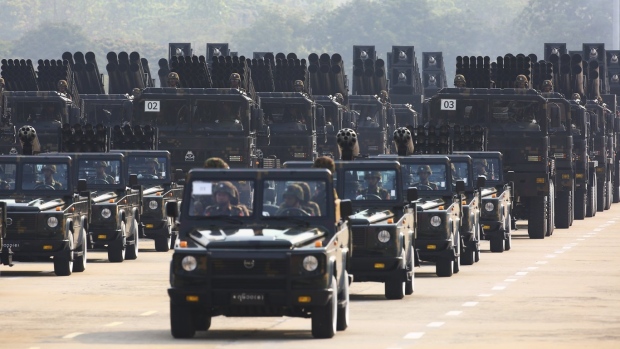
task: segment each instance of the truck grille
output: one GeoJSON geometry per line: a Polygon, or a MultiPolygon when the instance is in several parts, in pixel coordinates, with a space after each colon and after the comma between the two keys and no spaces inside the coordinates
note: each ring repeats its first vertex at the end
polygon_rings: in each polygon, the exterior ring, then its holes
{"type": "Polygon", "coordinates": [[[288,262],[283,259],[214,259],[211,261],[212,269],[212,274],[215,276],[235,276],[244,275],[259,276],[274,277],[286,275],[288,272],[288,262]]]}
{"type": "Polygon", "coordinates": [[[254,290],[286,290],[286,283],[287,283],[285,279],[212,279],[212,289],[231,289],[254,290]]]}
{"type": "Polygon", "coordinates": [[[353,231],[353,243],[354,247],[366,247],[367,233],[365,230],[360,230],[362,231],[353,231]]]}
{"type": "Polygon", "coordinates": [[[7,224],[7,233],[33,233],[37,231],[37,220],[35,215],[21,215],[8,215],[7,220],[12,223],[9,225],[7,224]]]}

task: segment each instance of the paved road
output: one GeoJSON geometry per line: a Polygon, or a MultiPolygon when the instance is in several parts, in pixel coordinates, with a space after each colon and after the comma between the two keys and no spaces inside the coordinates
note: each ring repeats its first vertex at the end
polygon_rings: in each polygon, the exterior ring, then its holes
{"type": "MultiPolygon", "coordinates": [[[[584,221],[577,221],[570,230],[557,229],[552,237],[544,240],[528,240],[526,229],[514,231],[513,250],[501,254],[483,253],[479,264],[462,267],[461,272],[450,278],[436,278],[433,266],[426,265],[416,270],[415,294],[399,301],[384,300],[382,283],[354,283],[352,287],[351,326],[330,340],[314,340],[310,333],[310,320],[293,318],[214,318],[210,332],[200,332],[191,340],[175,340],[170,335],[167,289],[169,261],[172,253],[156,253],[151,240],[141,240],[141,251],[137,260],[114,264],[108,263],[104,252],[89,252],[87,271],[67,277],[54,277],[51,263],[22,263],[0,269],[0,348],[20,349],[73,348],[314,348],[444,348],[585,348],[620,348],[620,246],[620,205],[613,205],[611,209],[584,221]]],[[[483,242],[483,248],[488,251],[488,243],[483,242]]]]}

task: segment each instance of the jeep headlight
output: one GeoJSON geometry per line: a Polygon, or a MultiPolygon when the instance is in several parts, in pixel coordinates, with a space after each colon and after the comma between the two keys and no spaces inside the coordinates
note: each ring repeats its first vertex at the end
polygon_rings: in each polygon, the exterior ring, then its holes
{"type": "Polygon", "coordinates": [[[310,255],[305,257],[302,262],[303,267],[306,271],[311,272],[317,269],[319,264],[318,259],[314,256],[310,255]]]}
{"type": "Polygon", "coordinates": [[[391,237],[390,233],[386,230],[383,230],[378,233],[377,238],[381,243],[386,243],[390,241],[391,237]]]}
{"type": "Polygon", "coordinates": [[[433,216],[430,218],[430,222],[431,226],[435,227],[439,227],[441,225],[442,221],[441,217],[437,216],[433,216]]]}
{"type": "Polygon", "coordinates": [[[158,202],[156,201],[158,200],[152,200],[150,201],[149,201],[148,205],[151,210],[156,210],[159,206],[158,202]]]}
{"type": "Polygon", "coordinates": [[[181,263],[182,267],[185,271],[191,272],[197,268],[197,261],[195,257],[193,256],[186,256],[182,259],[181,263]]]}
{"type": "Polygon", "coordinates": [[[57,218],[55,217],[49,217],[47,220],[47,225],[51,228],[53,228],[57,227],[59,222],[57,218]]]}
{"type": "Polygon", "coordinates": [[[101,210],[101,216],[106,219],[110,218],[111,216],[111,210],[109,208],[105,208],[101,210]]]}
{"type": "Polygon", "coordinates": [[[491,202],[487,202],[484,207],[485,207],[485,210],[489,212],[493,211],[495,209],[495,205],[491,202]]]}

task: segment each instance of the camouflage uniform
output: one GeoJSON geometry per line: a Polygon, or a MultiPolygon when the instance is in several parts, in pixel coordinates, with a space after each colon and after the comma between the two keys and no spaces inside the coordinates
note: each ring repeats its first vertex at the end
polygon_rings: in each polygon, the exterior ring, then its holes
{"type": "Polygon", "coordinates": [[[465,88],[466,86],[466,81],[465,77],[461,74],[457,74],[454,79],[454,86],[460,88],[465,88]]]}
{"type": "Polygon", "coordinates": [[[63,189],[63,185],[59,182],[54,180],[53,176],[56,172],[56,166],[54,165],[44,165],[41,170],[43,173],[47,170],[51,171],[52,175],[49,179],[47,178],[46,178],[42,181],[37,181],[35,187],[46,186],[51,186],[56,190],[61,190],[63,189]]]}
{"type": "Polygon", "coordinates": [[[207,159],[204,164],[204,168],[212,168],[229,169],[229,165],[222,159],[217,157],[213,157],[208,159],[207,159]]]}
{"type": "Polygon", "coordinates": [[[217,184],[216,183],[213,193],[214,196],[219,192],[227,193],[230,199],[227,204],[218,204],[209,206],[205,211],[204,216],[237,216],[241,217],[249,215],[246,209],[239,205],[234,205],[230,203],[237,197],[237,192],[236,188],[232,183],[228,182],[221,182],[217,184]]]}
{"type": "Polygon", "coordinates": [[[293,86],[293,88],[294,92],[298,92],[303,93],[304,91],[304,85],[303,81],[299,80],[295,80],[293,86]]]}
{"type": "Polygon", "coordinates": [[[317,203],[310,200],[310,187],[307,183],[303,182],[299,182],[295,183],[295,184],[299,185],[302,189],[304,193],[304,200],[302,200],[302,204],[301,204],[304,210],[308,212],[313,216],[319,216],[321,215],[321,211],[319,206],[317,203]]]}
{"type": "Polygon", "coordinates": [[[180,80],[179,75],[175,72],[170,72],[167,77],[168,83],[168,87],[172,87],[179,88],[180,86],[180,80]]]}
{"type": "Polygon", "coordinates": [[[476,177],[479,176],[487,176],[486,165],[487,167],[487,161],[484,159],[474,159],[473,163],[474,169],[474,174],[476,177]]]}
{"type": "Polygon", "coordinates": [[[68,90],[68,84],[66,80],[59,80],[57,85],[58,89],[58,92],[64,94],[70,99],[72,99],[72,96],[68,90]]]}
{"type": "Polygon", "coordinates": [[[304,199],[303,189],[297,184],[292,184],[287,187],[285,191],[282,195],[285,200],[287,196],[291,196],[296,198],[296,203],[292,205],[289,205],[285,202],[281,205],[277,212],[276,210],[275,216],[282,215],[286,210],[291,209],[295,209],[299,210],[302,214],[307,215],[311,215],[311,213],[307,212],[301,205],[304,199]]]}
{"type": "MultiPolygon", "coordinates": [[[[110,175],[105,173],[101,174],[97,172],[97,174],[94,178],[94,179],[99,180],[103,180],[107,182],[109,184],[115,184],[115,178],[110,175]]],[[[95,164],[95,168],[103,167],[105,168],[109,166],[109,164],[105,161],[100,161],[95,164]]]]}
{"type": "MultiPolygon", "coordinates": [[[[336,172],[335,163],[333,159],[329,157],[325,156],[320,156],[322,157],[319,157],[314,161],[313,168],[324,168],[329,170],[332,174],[332,177],[335,172],[336,172]]],[[[338,200],[338,196],[335,187],[334,189],[334,197],[337,201],[338,200]]],[[[321,201],[316,200],[312,200],[320,203],[321,201]]]]}
{"type": "MultiPolygon", "coordinates": [[[[438,190],[438,186],[436,183],[430,182],[427,178],[426,181],[424,181],[420,180],[420,182],[414,183],[413,186],[416,187],[420,185],[429,187],[433,190],[438,190]]],[[[432,171],[429,165],[423,165],[418,167],[417,172],[418,176],[422,173],[427,173],[429,177],[432,175],[432,171]]]]}
{"type": "Polygon", "coordinates": [[[542,92],[553,92],[553,84],[551,80],[544,80],[542,84],[542,92]]]}
{"type": "Polygon", "coordinates": [[[244,91],[244,90],[241,85],[241,79],[240,74],[236,73],[232,73],[230,76],[229,80],[230,82],[230,88],[233,88],[238,89],[242,91],[244,91]]]}
{"type": "Polygon", "coordinates": [[[515,88],[528,88],[528,80],[526,76],[521,74],[517,76],[515,82],[515,88]]]}
{"type": "Polygon", "coordinates": [[[359,193],[359,195],[375,195],[379,196],[382,200],[390,200],[390,196],[389,191],[379,186],[379,182],[381,179],[381,175],[379,172],[373,171],[374,172],[370,172],[365,175],[365,179],[374,178],[378,178],[378,180],[377,185],[373,188],[367,187],[369,188],[362,189],[359,193]]]}

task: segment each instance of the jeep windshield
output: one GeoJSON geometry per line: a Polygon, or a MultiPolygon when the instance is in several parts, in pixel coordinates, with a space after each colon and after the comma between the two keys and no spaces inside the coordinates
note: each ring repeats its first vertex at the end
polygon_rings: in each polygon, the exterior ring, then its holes
{"type": "Polygon", "coordinates": [[[138,183],[142,184],[147,183],[151,184],[158,183],[166,183],[170,182],[170,175],[167,171],[168,165],[168,159],[163,156],[133,155],[129,155],[127,158],[129,175],[136,174],[138,178],[138,183]]]}
{"type": "Polygon", "coordinates": [[[191,198],[189,204],[189,217],[203,217],[210,220],[239,225],[248,219],[254,217],[254,190],[255,184],[253,179],[243,180],[198,180],[191,182],[191,187],[184,190],[191,190],[191,198]]]}
{"type": "Polygon", "coordinates": [[[3,164],[0,163],[0,192],[16,190],[16,176],[17,164],[12,163],[8,164],[5,163],[3,164]]]}
{"type": "Polygon", "coordinates": [[[307,218],[318,217],[325,217],[331,215],[326,211],[327,203],[326,182],[318,180],[305,180],[289,181],[278,180],[264,182],[262,213],[263,217],[268,217],[283,220],[295,221],[299,225],[309,225],[307,218]]]}
{"type": "Polygon", "coordinates": [[[420,191],[439,191],[446,190],[450,184],[447,182],[448,174],[448,168],[446,164],[429,163],[421,162],[413,162],[411,163],[402,164],[403,179],[405,188],[416,187],[420,191]]]}
{"type": "Polygon", "coordinates": [[[21,189],[25,191],[49,192],[58,191],[63,191],[68,189],[69,180],[68,167],[67,163],[40,163],[35,162],[31,163],[22,163],[22,174],[21,189]]]}
{"type": "Polygon", "coordinates": [[[349,199],[353,201],[398,201],[401,194],[397,189],[398,187],[396,170],[374,170],[369,168],[364,170],[350,170],[344,172],[344,199],[349,199]]]}
{"type": "Polygon", "coordinates": [[[108,187],[114,188],[121,184],[121,175],[122,169],[120,160],[88,159],[78,160],[78,179],[85,179],[89,185],[92,185],[103,188],[108,187]]]}

